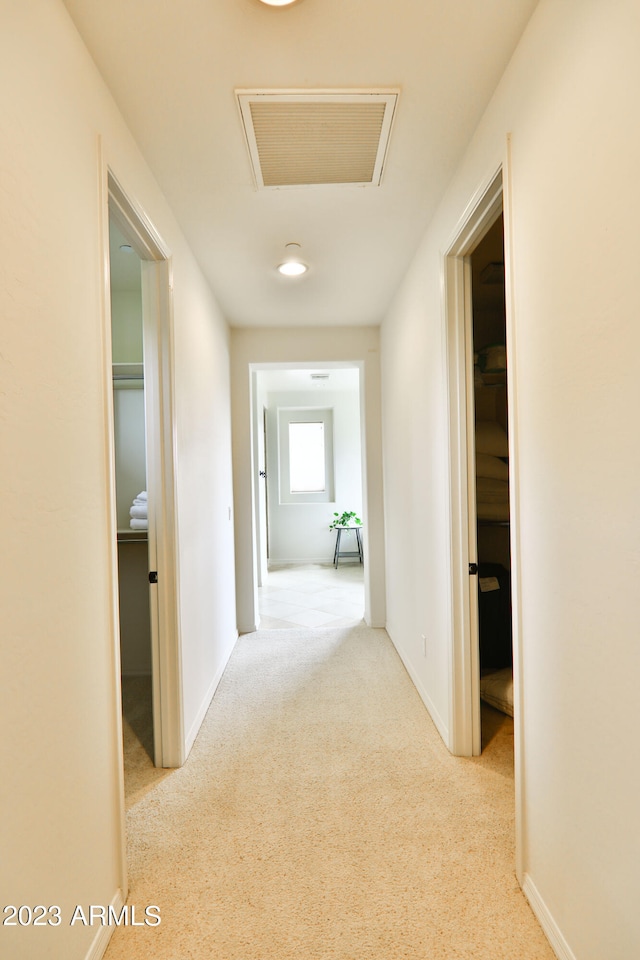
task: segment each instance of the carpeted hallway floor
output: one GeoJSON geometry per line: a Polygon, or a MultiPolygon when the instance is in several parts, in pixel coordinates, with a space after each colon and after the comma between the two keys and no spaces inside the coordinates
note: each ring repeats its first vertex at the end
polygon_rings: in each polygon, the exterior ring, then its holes
{"type": "Polygon", "coordinates": [[[133,764],[127,774],[130,904],[160,906],[161,926],[117,928],[105,960],[402,960],[553,960],[554,956],[518,886],[514,873],[513,722],[494,712],[490,740],[481,758],[465,761],[449,756],[384,630],[357,628],[261,631],[240,638],[186,766],[176,771],[155,771],[133,729],[127,724],[127,751],[133,751],[133,764]]]}

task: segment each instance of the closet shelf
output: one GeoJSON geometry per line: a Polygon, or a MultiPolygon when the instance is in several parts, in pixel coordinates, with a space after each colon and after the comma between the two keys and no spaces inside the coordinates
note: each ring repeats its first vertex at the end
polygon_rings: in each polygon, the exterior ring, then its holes
{"type": "Polygon", "coordinates": [[[148,531],[144,530],[138,530],[124,529],[117,531],[117,539],[118,543],[133,542],[148,542],[148,531]]]}
{"type": "Polygon", "coordinates": [[[144,379],[144,368],[143,363],[119,362],[112,363],[112,374],[114,379],[144,379]]]}

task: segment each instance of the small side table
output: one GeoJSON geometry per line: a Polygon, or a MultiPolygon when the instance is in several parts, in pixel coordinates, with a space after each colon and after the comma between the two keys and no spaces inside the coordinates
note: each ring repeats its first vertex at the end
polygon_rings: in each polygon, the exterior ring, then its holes
{"type": "Polygon", "coordinates": [[[334,567],[337,569],[340,557],[358,557],[360,563],[363,563],[363,551],[361,535],[362,525],[357,526],[339,526],[335,527],[337,533],[334,557],[334,567]],[[354,531],[356,536],[357,547],[357,551],[341,551],[341,539],[343,532],[354,531]]]}

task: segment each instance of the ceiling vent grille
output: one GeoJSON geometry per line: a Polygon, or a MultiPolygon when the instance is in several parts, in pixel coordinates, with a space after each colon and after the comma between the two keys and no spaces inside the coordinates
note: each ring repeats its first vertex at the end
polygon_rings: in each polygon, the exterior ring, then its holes
{"type": "Polygon", "coordinates": [[[390,134],[398,96],[398,91],[372,91],[352,93],[236,91],[256,184],[259,189],[302,186],[335,185],[380,186],[390,134]]]}

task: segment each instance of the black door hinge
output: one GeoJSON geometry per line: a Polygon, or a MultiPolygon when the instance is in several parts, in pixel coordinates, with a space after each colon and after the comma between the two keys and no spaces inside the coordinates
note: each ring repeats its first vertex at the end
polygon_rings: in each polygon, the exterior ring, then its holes
{"type": "Polygon", "coordinates": [[[476,563],[469,563],[469,575],[473,576],[474,575],[478,574],[478,564],[476,563]]]}
{"type": "Polygon", "coordinates": [[[148,576],[150,585],[151,584],[157,584],[158,582],[158,575],[157,571],[151,571],[148,576]]]}

